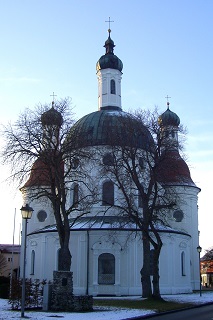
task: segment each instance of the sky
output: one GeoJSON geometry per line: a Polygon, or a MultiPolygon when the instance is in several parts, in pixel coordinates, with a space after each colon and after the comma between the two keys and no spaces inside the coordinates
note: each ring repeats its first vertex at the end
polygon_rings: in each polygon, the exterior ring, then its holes
{"type": "MultiPolygon", "coordinates": [[[[104,2],[96,0],[20,0],[0,0],[0,40],[1,44],[0,57],[0,104],[1,116],[0,123],[4,125],[17,119],[20,113],[28,107],[32,108],[39,103],[51,103],[53,91],[58,99],[71,97],[76,119],[98,109],[98,89],[96,73],[96,62],[105,52],[104,43],[108,36],[108,26],[107,20],[111,19],[111,36],[116,46],[113,52],[123,61],[122,94],[122,106],[124,111],[142,109],[154,109],[156,105],[161,113],[166,110],[166,95],[170,97],[170,109],[177,114],[188,131],[185,152],[193,180],[202,190],[199,195],[199,220],[200,244],[203,250],[213,246],[212,233],[212,218],[213,210],[211,205],[213,172],[213,119],[212,115],[213,57],[213,0],[108,0],[104,2]]],[[[0,165],[0,198],[1,204],[0,243],[12,243],[14,234],[14,242],[18,244],[21,219],[20,209],[22,202],[19,190],[4,181],[9,175],[9,168],[0,165]]]]}

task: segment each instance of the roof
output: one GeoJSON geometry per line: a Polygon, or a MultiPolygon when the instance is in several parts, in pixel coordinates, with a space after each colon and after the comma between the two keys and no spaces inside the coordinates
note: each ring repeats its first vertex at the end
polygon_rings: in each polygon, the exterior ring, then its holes
{"type": "Polygon", "coordinates": [[[20,253],[21,251],[21,245],[4,244],[3,244],[0,244],[0,252],[7,253],[20,253]]]}
{"type": "MultiPolygon", "coordinates": [[[[53,165],[51,168],[51,165],[46,163],[49,159],[50,161],[50,156],[47,155],[45,161],[44,161],[40,158],[37,159],[34,163],[31,169],[30,177],[29,178],[22,188],[28,187],[39,186],[51,186],[52,181],[54,178],[56,174],[53,165]]],[[[63,173],[64,167],[62,162],[61,165],[61,171],[63,175],[63,173]]],[[[56,168],[56,171],[58,171],[58,168],[56,168]]],[[[55,166],[57,165],[55,162],[55,166]]]]}
{"type": "Polygon", "coordinates": [[[60,127],[62,125],[63,121],[63,119],[61,113],[59,112],[52,106],[52,108],[45,112],[41,115],[41,121],[43,126],[48,125],[56,125],[60,127]]]}
{"type": "Polygon", "coordinates": [[[169,106],[166,111],[161,115],[159,116],[158,121],[161,127],[167,126],[169,125],[178,127],[180,123],[180,119],[176,113],[172,112],[169,108],[169,106]]]}
{"type": "Polygon", "coordinates": [[[115,55],[114,54],[114,48],[115,46],[113,40],[111,39],[110,34],[111,30],[107,30],[109,31],[109,36],[105,43],[104,47],[106,48],[106,52],[105,55],[101,56],[97,63],[96,64],[96,68],[97,72],[98,70],[110,68],[111,69],[116,69],[120,71],[121,72],[123,68],[123,64],[121,60],[115,55]]]}
{"type": "Polygon", "coordinates": [[[187,164],[186,163],[181,157],[178,151],[176,150],[170,150],[163,152],[157,166],[156,167],[157,180],[161,183],[166,184],[174,184],[192,186],[196,186],[192,179],[191,178],[190,171],[187,164]]]}
{"type": "MultiPolygon", "coordinates": [[[[121,231],[140,231],[135,223],[130,221],[128,217],[110,216],[98,216],[94,217],[81,217],[77,219],[73,218],[69,220],[70,230],[72,231],[103,230],[110,231],[108,230],[121,231]]],[[[167,226],[161,225],[157,225],[156,227],[159,232],[166,233],[172,233],[185,235],[190,236],[188,233],[178,230],[173,229],[167,226]]],[[[48,226],[42,229],[36,230],[30,234],[46,233],[51,232],[57,232],[57,228],[55,224],[54,225],[48,226]]]]}
{"type": "Polygon", "coordinates": [[[72,146],[75,139],[76,147],[96,146],[103,145],[119,145],[124,144],[133,146],[134,145],[140,148],[145,149],[149,149],[153,142],[152,136],[146,127],[139,122],[131,115],[116,108],[112,107],[105,108],[107,109],[94,112],[86,115],[76,122],[76,124],[71,128],[70,132],[70,136],[72,140],[72,146]]]}
{"type": "Polygon", "coordinates": [[[48,167],[39,157],[34,163],[31,170],[30,176],[26,183],[25,183],[24,187],[43,186],[50,186],[49,168],[48,167]]]}
{"type": "Polygon", "coordinates": [[[116,69],[120,71],[122,71],[123,67],[123,63],[122,62],[116,55],[112,54],[106,54],[102,56],[101,56],[97,63],[96,64],[96,71],[109,68],[112,69],[116,69]]]}

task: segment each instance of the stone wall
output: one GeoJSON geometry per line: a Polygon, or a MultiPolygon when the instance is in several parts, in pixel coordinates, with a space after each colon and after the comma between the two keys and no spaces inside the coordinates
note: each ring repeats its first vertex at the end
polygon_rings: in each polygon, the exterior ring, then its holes
{"type": "Polygon", "coordinates": [[[93,307],[93,297],[88,295],[82,296],[77,296],[73,295],[73,283],[72,276],[73,276],[72,272],[66,271],[54,271],[53,274],[53,280],[50,307],[51,310],[60,311],[92,311],[93,307]]]}

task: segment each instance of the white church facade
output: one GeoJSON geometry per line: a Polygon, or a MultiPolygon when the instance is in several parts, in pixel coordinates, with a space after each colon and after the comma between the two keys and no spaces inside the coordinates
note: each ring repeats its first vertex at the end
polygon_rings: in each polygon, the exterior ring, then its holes
{"type": "MultiPolygon", "coordinates": [[[[74,221],[74,217],[70,217],[71,228],[70,239],[70,249],[72,257],[71,271],[73,272],[73,293],[77,295],[89,294],[94,296],[101,295],[141,295],[141,276],[140,271],[143,265],[142,242],[139,234],[134,233],[135,228],[131,223],[121,226],[117,212],[112,206],[104,215],[98,214],[106,205],[104,198],[109,196],[111,201],[119,201],[119,189],[103,175],[97,179],[97,188],[100,192],[100,200],[92,206],[89,214],[74,221]]],[[[174,166],[178,166],[181,171],[181,177],[169,172],[165,178],[165,183],[172,183],[178,194],[180,201],[178,210],[168,211],[169,227],[158,228],[163,244],[160,256],[159,266],[160,274],[160,288],[161,294],[189,293],[199,288],[199,256],[196,249],[199,244],[198,233],[198,194],[200,190],[191,179],[189,168],[179,154],[178,148],[170,152],[165,160],[165,166],[170,161],[174,161],[174,166]]],[[[106,156],[108,148],[105,137],[109,122],[118,123],[118,115],[125,115],[121,105],[121,94],[122,62],[114,53],[114,44],[110,36],[105,43],[106,52],[98,61],[96,66],[98,81],[98,110],[81,118],[75,125],[84,137],[85,147],[92,148],[99,154],[99,150],[106,150],[106,156]]],[[[53,211],[50,203],[36,200],[30,202],[29,198],[32,175],[23,188],[23,203],[29,203],[34,210],[32,218],[28,222],[26,272],[26,278],[52,280],[54,270],[58,269],[58,251],[60,247],[53,211]]],[[[179,122],[178,116],[170,110],[168,103],[168,108],[161,116],[161,125],[171,133],[171,139],[176,139],[179,122]]],[[[86,161],[84,170],[88,172],[94,177],[99,174],[99,162],[104,159],[99,159],[94,165],[94,160],[86,161]]],[[[76,195],[76,189],[72,187],[67,200],[71,202],[76,195]]]]}

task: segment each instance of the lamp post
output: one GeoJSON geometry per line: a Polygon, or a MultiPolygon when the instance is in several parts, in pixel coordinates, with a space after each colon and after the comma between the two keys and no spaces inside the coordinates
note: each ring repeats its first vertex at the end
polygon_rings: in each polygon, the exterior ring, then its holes
{"type": "Polygon", "coordinates": [[[200,261],[200,254],[202,250],[201,246],[200,245],[197,247],[197,251],[199,254],[199,276],[200,280],[199,278],[200,286],[200,296],[202,296],[202,291],[201,276],[200,261]]]}
{"type": "Polygon", "coordinates": [[[22,206],[21,211],[22,217],[24,224],[24,246],[23,263],[23,267],[22,284],[22,291],[21,308],[21,317],[24,317],[25,303],[25,279],[26,261],[26,247],[27,229],[27,220],[31,218],[32,216],[32,212],[34,211],[27,203],[26,206],[22,206]]]}

